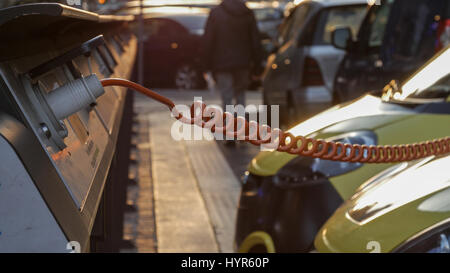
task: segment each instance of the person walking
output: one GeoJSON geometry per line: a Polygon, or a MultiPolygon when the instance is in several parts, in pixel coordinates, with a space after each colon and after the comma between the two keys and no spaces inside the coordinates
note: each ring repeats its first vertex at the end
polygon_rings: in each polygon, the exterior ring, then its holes
{"type": "Polygon", "coordinates": [[[221,94],[223,110],[226,111],[226,105],[231,105],[234,97],[237,104],[245,106],[245,92],[250,82],[251,78],[257,79],[262,71],[262,48],[260,40],[260,36],[254,14],[241,0],[223,0],[221,4],[211,10],[206,24],[203,42],[203,49],[205,70],[212,72],[218,88],[221,94]]]}

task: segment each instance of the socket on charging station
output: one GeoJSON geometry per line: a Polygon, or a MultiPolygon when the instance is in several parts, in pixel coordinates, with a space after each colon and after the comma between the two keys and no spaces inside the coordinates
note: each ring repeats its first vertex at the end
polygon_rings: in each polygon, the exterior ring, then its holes
{"type": "Polygon", "coordinates": [[[64,138],[67,137],[68,132],[63,120],[83,109],[90,107],[95,106],[97,98],[104,94],[105,91],[96,75],[93,74],[86,77],[81,77],[65,84],[53,90],[48,93],[38,86],[40,85],[35,85],[31,88],[27,88],[30,101],[36,113],[43,122],[40,124],[42,132],[45,137],[53,140],[60,150],[65,148],[64,138]]]}

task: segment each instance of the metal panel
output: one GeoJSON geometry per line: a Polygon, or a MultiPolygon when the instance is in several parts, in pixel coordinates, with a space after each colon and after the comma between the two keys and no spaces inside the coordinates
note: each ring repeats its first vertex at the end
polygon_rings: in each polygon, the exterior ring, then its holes
{"type": "Polygon", "coordinates": [[[1,176],[0,181],[0,252],[68,252],[66,248],[68,241],[48,208],[27,172],[21,161],[12,147],[4,138],[0,136],[0,169],[1,176]]]}
{"type": "MultiPolygon", "coordinates": [[[[26,95],[23,85],[28,83],[26,77],[19,81],[20,74],[46,59],[53,57],[58,53],[50,51],[37,56],[1,64],[0,73],[23,116],[27,129],[16,121],[6,117],[0,118],[0,132],[5,134],[7,138],[18,152],[35,183],[61,227],[65,235],[71,240],[79,241],[84,251],[88,250],[89,234],[92,229],[115,148],[124,105],[123,100],[125,89],[120,87],[115,91],[107,90],[116,100],[109,100],[109,107],[103,107],[110,117],[109,126],[105,126],[102,114],[97,110],[80,112],[75,115],[79,120],[79,124],[75,125],[73,120],[64,120],[68,131],[68,137],[64,140],[68,148],[61,151],[47,139],[41,130],[37,118],[26,95]],[[74,127],[83,128],[90,133],[86,139],[81,139],[76,133],[74,127]]],[[[131,38],[119,63],[121,77],[129,78],[131,71],[130,59],[134,59],[134,55],[136,51],[136,39],[131,38]]],[[[51,89],[67,81],[63,72],[54,70],[38,79],[51,89]]],[[[84,75],[90,74],[86,56],[80,60],[76,60],[76,64],[84,75]]],[[[100,101],[99,104],[107,104],[108,101],[100,101]]]]}

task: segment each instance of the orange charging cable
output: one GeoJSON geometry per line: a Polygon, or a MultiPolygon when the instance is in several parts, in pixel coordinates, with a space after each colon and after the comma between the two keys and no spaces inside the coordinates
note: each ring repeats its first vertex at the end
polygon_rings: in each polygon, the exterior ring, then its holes
{"type": "MultiPolygon", "coordinates": [[[[175,118],[189,124],[196,124],[204,128],[210,128],[212,132],[221,132],[225,135],[230,128],[228,124],[233,124],[242,123],[245,134],[244,140],[256,145],[260,145],[272,142],[272,135],[269,133],[276,130],[278,134],[277,151],[298,155],[307,156],[328,160],[348,162],[373,163],[389,163],[410,161],[434,155],[442,155],[450,153],[450,137],[417,143],[401,145],[364,145],[325,141],[326,140],[309,138],[302,136],[295,136],[288,132],[284,132],[279,129],[272,129],[266,125],[268,132],[265,138],[261,136],[258,129],[254,140],[249,134],[252,123],[242,119],[236,118],[223,127],[219,127],[215,125],[211,127],[207,124],[213,117],[202,117],[200,121],[193,118],[187,118],[180,113],[175,118]]],[[[167,106],[172,111],[176,105],[170,99],[136,83],[122,79],[109,78],[100,80],[104,87],[111,86],[120,86],[132,89],[141,93],[167,106]]],[[[223,119],[229,119],[233,115],[229,113],[223,113],[223,119]]],[[[195,110],[194,103],[191,108],[191,114],[193,117],[195,110]]],[[[206,105],[202,103],[201,108],[202,111],[206,109],[206,105]]],[[[237,131],[232,134],[237,137],[237,131]]],[[[254,120],[252,124],[257,124],[254,120]]]]}

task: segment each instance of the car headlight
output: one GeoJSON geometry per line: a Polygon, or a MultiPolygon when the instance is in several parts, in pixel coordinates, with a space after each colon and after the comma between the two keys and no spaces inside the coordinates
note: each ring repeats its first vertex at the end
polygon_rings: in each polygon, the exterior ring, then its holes
{"type": "MultiPolygon", "coordinates": [[[[275,178],[275,182],[291,180],[294,182],[300,182],[304,181],[315,180],[321,177],[331,177],[350,172],[357,169],[363,165],[363,163],[343,162],[299,156],[288,163],[278,172],[275,178]]],[[[340,142],[344,143],[364,145],[377,145],[377,136],[371,131],[358,131],[356,132],[348,133],[330,138],[326,139],[328,141],[340,142]]],[[[350,152],[349,150],[346,152],[347,156],[350,152]]]]}
{"type": "MultiPolygon", "coordinates": [[[[311,167],[313,171],[323,173],[325,176],[330,177],[350,172],[362,166],[364,164],[360,163],[331,161],[332,160],[323,160],[316,157],[311,167]]],[[[346,134],[327,139],[327,141],[331,141],[352,144],[366,145],[368,146],[377,144],[377,138],[375,134],[371,131],[360,131],[346,134]]],[[[349,155],[350,151],[348,149],[346,155],[349,155]]],[[[364,152],[367,153],[367,151],[364,152]]]]}
{"type": "Polygon", "coordinates": [[[437,224],[433,227],[428,228],[419,234],[406,241],[404,244],[397,248],[394,252],[419,253],[450,253],[450,219],[447,219],[442,222],[437,224]]]}

